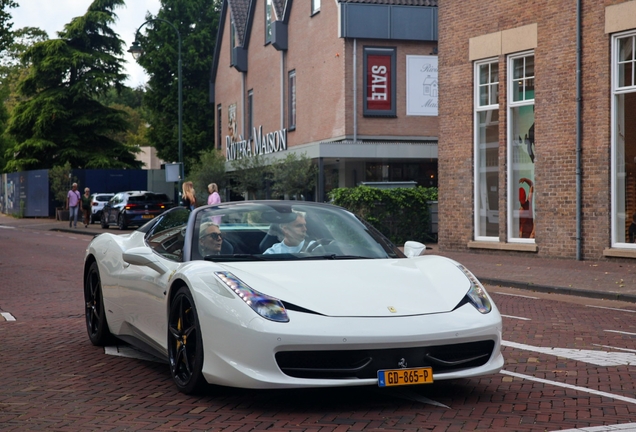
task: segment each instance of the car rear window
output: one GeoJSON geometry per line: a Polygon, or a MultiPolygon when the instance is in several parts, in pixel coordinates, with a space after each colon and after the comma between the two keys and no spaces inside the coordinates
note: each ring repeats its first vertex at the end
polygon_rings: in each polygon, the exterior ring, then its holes
{"type": "Polygon", "coordinates": [[[95,200],[101,202],[105,202],[109,201],[110,198],[112,198],[112,196],[104,195],[97,195],[99,196],[95,196],[95,200]]]}

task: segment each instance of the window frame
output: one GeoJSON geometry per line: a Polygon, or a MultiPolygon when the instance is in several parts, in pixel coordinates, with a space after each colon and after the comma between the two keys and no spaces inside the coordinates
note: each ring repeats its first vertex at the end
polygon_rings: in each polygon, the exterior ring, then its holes
{"type": "Polygon", "coordinates": [[[610,123],[611,147],[611,222],[611,247],[618,247],[628,249],[636,249],[636,244],[629,243],[627,237],[622,241],[618,241],[617,231],[620,227],[624,228],[630,218],[627,213],[627,209],[623,208],[623,215],[622,224],[619,224],[620,220],[620,215],[618,199],[622,196],[624,201],[626,193],[625,187],[621,192],[618,188],[618,176],[626,176],[625,163],[625,151],[623,142],[623,154],[619,154],[619,145],[618,140],[619,136],[624,136],[621,132],[617,130],[618,112],[617,99],[622,96],[627,94],[636,93],[636,48],[636,30],[623,31],[612,35],[611,42],[611,102],[610,111],[611,119],[610,123]],[[628,37],[632,37],[632,85],[628,86],[620,86],[620,71],[619,65],[620,40],[628,37]],[[623,161],[621,168],[619,160],[623,161]]]}
{"type": "Polygon", "coordinates": [[[310,11],[310,15],[312,16],[320,12],[321,8],[321,0],[311,0],[310,3],[311,10],[310,11]]]}
{"type": "Polygon", "coordinates": [[[297,77],[296,70],[294,69],[288,72],[288,130],[292,131],[296,130],[297,124],[297,77]]]}
{"type": "MultiPolygon", "coordinates": [[[[496,236],[488,236],[484,233],[480,232],[481,223],[480,219],[481,215],[481,195],[480,191],[481,185],[480,173],[481,165],[480,138],[479,117],[480,113],[499,110],[500,106],[499,101],[499,92],[498,87],[501,82],[501,72],[498,58],[490,58],[474,62],[474,88],[473,121],[474,127],[473,132],[474,172],[473,170],[474,177],[473,181],[474,191],[474,237],[476,241],[492,241],[496,242],[500,241],[499,230],[496,236]],[[488,82],[483,85],[480,82],[480,68],[486,65],[490,66],[497,65],[497,82],[490,81],[491,73],[488,73],[488,82]],[[480,98],[480,90],[484,85],[488,87],[488,103],[482,105],[480,98]],[[497,85],[497,93],[494,99],[496,103],[492,103],[493,99],[490,92],[493,85],[497,85]]],[[[499,164],[497,164],[497,176],[499,176],[499,164]]],[[[497,203],[497,208],[499,213],[499,203],[497,203]]],[[[497,226],[500,227],[498,219],[497,226]]]]}
{"type": "Polygon", "coordinates": [[[264,3],[264,45],[271,44],[272,40],[272,29],[273,7],[273,0],[265,0],[264,3]]]}
{"type": "Polygon", "coordinates": [[[222,104],[218,104],[217,107],[217,143],[216,148],[221,150],[223,141],[222,138],[223,134],[222,133],[223,129],[222,128],[222,104]]]}
{"type": "MultiPolygon", "coordinates": [[[[522,58],[533,57],[534,65],[534,74],[531,79],[536,80],[536,55],[534,50],[530,50],[509,55],[506,59],[506,74],[507,96],[506,128],[507,178],[507,241],[511,243],[526,243],[535,244],[535,238],[523,238],[513,232],[513,219],[515,210],[518,210],[515,204],[519,201],[515,194],[516,190],[518,194],[518,184],[513,182],[514,171],[513,150],[512,152],[513,138],[513,126],[512,122],[514,109],[528,106],[535,106],[535,98],[529,99],[525,98],[525,80],[524,83],[524,99],[516,101],[513,100],[514,96],[513,92],[514,84],[514,80],[519,79],[514,77],[514,60],[522,58]]],[[[526,80],[530,77],[524,75],[523,79],[526,80]]],[[[533,213],[535,207],[533,203],[532,209],[533,213]]],[[[533,199],[536,195],[537,194],[533,194],[533,199]]]]}
{"type": "Polygon", "coordinates": [[[254,93],[253,89],[249,89],[247,93],[246,113],[247,117],[247,129],[246,133],[248,141],[252,141],[252,131],[254,123],[253,112],[253,97],[254,93]]]}

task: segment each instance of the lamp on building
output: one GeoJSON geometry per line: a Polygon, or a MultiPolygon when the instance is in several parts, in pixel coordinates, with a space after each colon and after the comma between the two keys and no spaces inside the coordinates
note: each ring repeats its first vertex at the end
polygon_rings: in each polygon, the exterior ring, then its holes
{"type": "Polygon", "coordinates": [[[178,40],[178,73],[177,77],[178,85],[178,162],[180,166],[179,169],[179,186],[178,190],[181,194],[181,184],[184,178],[183,155],[182,130],[182,104],[182,70],[181,47],[181,37],[177,28],[170,22],[163,19],[158,18],[154,19],[150,19],[143,23],[137,30],[135,34],[135,40],[127,52],[130,52],[135,60],[138,60],[143,53],[143,49],[138,41],[139,32],[146,24],[157,21],[165,23],[171,26],[177,34],[178,40]]]}

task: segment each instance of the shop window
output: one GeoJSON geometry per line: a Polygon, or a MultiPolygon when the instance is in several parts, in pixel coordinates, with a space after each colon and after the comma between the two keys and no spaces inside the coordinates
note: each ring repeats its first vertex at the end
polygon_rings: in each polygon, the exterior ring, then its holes
{"type": "Polygon", "coordinates": [[[364,116],[396,117],[396,48],[364,47],[364,59],[363,86],[364,90],[363,99],[363,112],[364,116]]]}
{"type": "Polygon", "coordinates": [[[475,113],[474,121],[475,127],[474,147],[475,179],[474,183],[475,227],[475,240],[499,241],[499,106],[498,102],[499,74],[497,59],[475,64],[474,76],[475,80],[475,95],[474,99],[475,113]]]}
{"type": "Polygon", "coordinates": [[[289,71],[288,82],[288,120],[288,130],[296,130],[296,70],[289,71]]]}
{"type": "Polygon", "coordinates": [[[535,197],[534,190],[536,153],[534,143],[534,53],[525,53],[508,58],[508,139],[508,240],[516,242],[525,242],[534,243],[535,231],[535,197]]]}
{"type": "Polygon", "coordinates": [[[613,125],[612,132],[612,173],[613,177],[612,204],[612,244],[622,247],[636,248],[636,193],[636,120],[636,79],[635,75],[636,57],[636,32],[632,31],[614,36],[612,42],[612,91],[613,95],[612,118],[613,125]],[[631,227],[632,221],[635,221],[635,227],[631,227]]]}
{"type": "Polygon", "coordinates": [[[272,12],[273,8],[272,4],[272,0],[266,0],[265,3],[265,18],[264,16],[265,22],[265,44],[271,43],[272,37],[272,12]]]}

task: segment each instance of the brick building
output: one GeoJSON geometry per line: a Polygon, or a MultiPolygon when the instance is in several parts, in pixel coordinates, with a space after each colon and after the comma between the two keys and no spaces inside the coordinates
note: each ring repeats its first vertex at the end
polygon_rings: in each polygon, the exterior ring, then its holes
{"type": "Polygon", "coordinates": [[[284,157],[290,152],[307,155],[319,167],[319,176],[315,199],[322,202],[330,189],[377,181],[415,181],[423,186],[437,185],[437,0],[223,0],[211,79],[211,101],[216,107],[216,146],[226,154],[229,170],[232,160],[265,155],[271,160],[284,157]]]}
{"type": "Polygon", "coordinates": [[[585,259],[636,258],[636,245],[630,237],[629,227],[636,209],[636,1],[569,2],[558,0],[531,2],[465,0],[461,2],[439,2],[440,127],[439,152],[440,193],[439,214],[439,248],[448,250],[511,251],[548,257],[585,259]]]}

